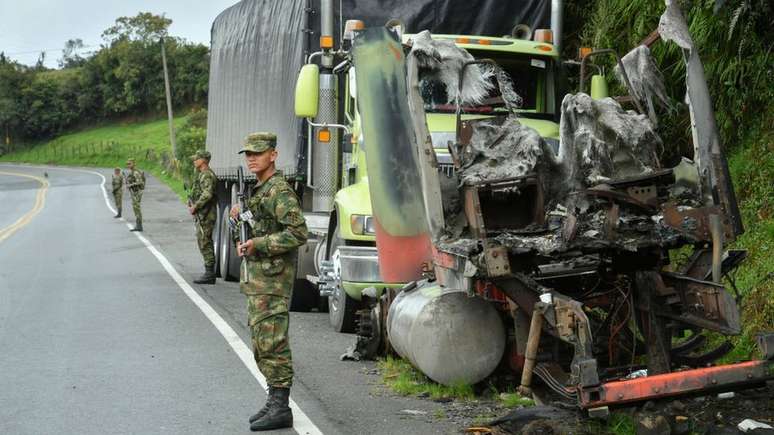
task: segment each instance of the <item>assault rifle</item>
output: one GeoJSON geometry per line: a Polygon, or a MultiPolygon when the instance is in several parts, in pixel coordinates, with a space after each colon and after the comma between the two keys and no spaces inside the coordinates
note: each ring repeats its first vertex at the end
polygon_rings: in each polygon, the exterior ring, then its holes
{"type": "MultiPolygon", "coordinates": [[[[240,211],[240,220],[242,223],[239,227],[239,238],[240,244],[244,244],[249,239],[248,228],[249,223],[252,219],[252,214],[247,206],[247,187],[244,178],[244,171],[242,166],[239,166],[237,171],[238,185],[237,197],[240,211]]],[[[247,272],[246,268],[247,264],[246,259],[243,258],[241,265],[242,269],[242,282],[247,282],[247,272]]],[[[241,255],[245,254],[244,248],[241,255]]]]}
{"type": "MultiPolygon", "coordinates": [[[[187,205],[189,208],[193,206],[192,193],[193,193],[190,187],[189,187],[188,183],[184,183],[183,187],[187,197],[187,205]]],[[[198,217],[196,213],[194,213],[193,216],[194,221],[198,226],[198,217]]]]}

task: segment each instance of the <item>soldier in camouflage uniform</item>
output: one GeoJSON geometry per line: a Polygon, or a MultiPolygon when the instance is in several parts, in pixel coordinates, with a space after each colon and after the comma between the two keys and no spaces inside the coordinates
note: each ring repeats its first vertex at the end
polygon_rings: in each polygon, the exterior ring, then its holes
{"type": "Polygon", "coordinates": [[[112,179],[112,191],[117,211],[117,213],[113,218],[120,218],[122,215],[122,210],[123,178],[120,168],[115,168],[114,173],[112,179]]]}
{"type": "Polygon", "coordinates": [[[140,170],[136,169],[135,160],[133,159],[127,159],[127,166],[128,172],[126,176],[126,187],[128,188],[131,195],[133,209],[136,220],[136,226],[130,230],[132,231],[143,231],[142,222],[142,217],[140,204],[145,184],[145,179],[144,175],[140,170]]]}
{"type": "Polygon", "coordinates": [[[258,185],[247,204],[250,213],[240,213],[239,206],[234,206],[231,211],[232,218],[247,219],[239,225],[249,225],[251,238],[237,247],[239,255],[243,257],[241,291],[248,297],[248,323],[251,328],[255,359],[269,386],[269,397],[264,407],[250,418],[251,430],[258,431],[292,427],[293,419],[289,405],[289,395],[293,374],[291,354],[288,337],[289,315],[288,310],[290,293],[295,279],[297,250],[307,240],[307,228],[297,196],[282,175],[276,171],[275,162],[277,156],[275,135],[270,133],[255,133],[248,136],[240,153],[244,153],[249,170],[256,175],[258,185]]]}
{"type": "Polygon", "coordinates": [[[216,193],[217,177],[209,166],[211,156],[209,152],[204,150],[198,150],[191,158],[197,173],[189,200],[189,211],[195,218],[198,246],[204,260],[205,273],[193,282],[199,284],[215,284],[216,279],[215,272],[215,258],[213,240],[212,236],[216,221],[217,198],[216,193]]]}

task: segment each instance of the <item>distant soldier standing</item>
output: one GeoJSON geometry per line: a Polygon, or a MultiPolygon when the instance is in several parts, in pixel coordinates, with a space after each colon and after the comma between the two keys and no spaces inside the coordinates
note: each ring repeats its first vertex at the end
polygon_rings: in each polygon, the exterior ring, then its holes
{"type": "Polygon", "coordinates": [[[143,231],[140,203],[145,185],[145,179],[144,175],[140,170],[136,169],[135,160],[133,159],[127,159],[127,166],[128,172],[126,176],[126,187],[128,188],[131,195],[133,209],[136,220],[136,226],[130,231],[143,231]]]}
{"type": "Polygon", "coordinates": [[[123,178],[120,168],[115,168],[112,179],[112,191],[117,211],[117,213],[113,218],[120,218],[122,214],[122,207],[123,185],[123,178]]]}
{"type": "MultiPolygon", "coordinates": [[[[259,184],[246,206],[253,216],[239,225],[249,224],[249,239],[243,244],[238,244],[237,251],[243,259],[241,291],[247,295],[248,311],[248,324],[251,330],[255,359],[269,386],[269,396],[263,408],[249,419],[252,432],[292,427],[293,419],[289,403],[289,394],[293,376],[292,361],[288,335],[289,320],[288,305],[295,276],[297,249],[307,241],[307,228],[297,196],[282,175],[276,171],[275,162],[278,155],[276,149],[276,135],[269,133],[253,133],[246,138],[240,153],[244,153],[248,168],[256,177],[259,184]]],[[[239,206],[233,206],[230,215],[236,220],[240,215],[239,206]]]]}
{"type": "Polygon", "coordinates": [[[208,151],[199,150],[191,157],[194,166],[198,173],[194,182],[189,203],[189,212],[195,216],[198,246],[204,260],[205,273],[193,282],[197,284],[215,284],[216,279],[215,272],[215,260],[213,240],[212,236],[216,221],[216,212],[217,200],[216,193],[217,177],[209,166],[211,155],[208,151]]]}

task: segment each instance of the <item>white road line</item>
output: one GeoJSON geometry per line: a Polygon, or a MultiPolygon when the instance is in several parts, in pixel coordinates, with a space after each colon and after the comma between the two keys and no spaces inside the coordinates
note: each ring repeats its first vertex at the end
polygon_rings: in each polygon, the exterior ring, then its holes
{"type": "MultiPolygon", "coordinates": [[[[258,370],[252,352],[240,337],[216,311],[190,286],[176,270],[165,256],[147,239],[139,233],[134,232],[137,237],[157,259],[165,270],[180,288],[211,322],[221,334],[263,389],[267,389],[266,379],[258,370]]],[[[322,435],[322,431],[314,424],[295,402],[291,398],[290,405],[294,414],[294,430],[301,435],[322,435]]],[[[84,170],[78,170],[98,175],[102,180],[101,187],[106,206],[115,214],[115,209],[111,204],[105,187],[106,179],[100,172],[84,170]]],[[[127,227],[131,228],[128,222],[127,227]]]]}

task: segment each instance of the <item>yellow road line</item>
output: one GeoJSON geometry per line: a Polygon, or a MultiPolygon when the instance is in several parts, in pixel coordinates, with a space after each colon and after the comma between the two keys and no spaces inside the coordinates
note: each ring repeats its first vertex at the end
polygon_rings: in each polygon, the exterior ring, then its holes
{"type": "Polygon", "coordinates": [[[5,240],[17,231],[30,223],[35,216],[44,208],[46,195],[49,183],[46,179],[32,175],[10,172],[0,171],[1,175],[24,177],[38,181],[41,185],[36,194],[35,203],[32,209],[25,214],[12,224],[0,230],[0,242],[5,240]]]}

